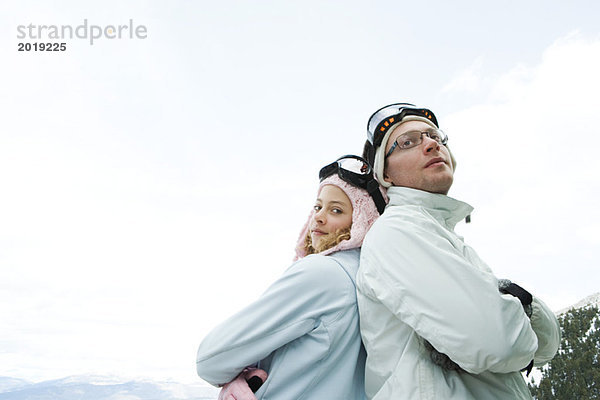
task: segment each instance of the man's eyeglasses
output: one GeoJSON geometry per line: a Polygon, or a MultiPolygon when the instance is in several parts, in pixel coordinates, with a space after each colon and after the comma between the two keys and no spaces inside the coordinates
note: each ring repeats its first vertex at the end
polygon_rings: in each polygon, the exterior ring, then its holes
{"type": "Polygon", "coordinates": [[[419,145],[423,142],[423,135],[427,136],[441,145],[446,145],[448,137],[442,130],[438,129],[430,129],[432,130],[422,131],[415,130],[404,133],[396,138],[392,145],[390,149],[387,153],[385,157],[389,157],[396,148],[402,150],[406,150],[415,147],[419,145]]]}

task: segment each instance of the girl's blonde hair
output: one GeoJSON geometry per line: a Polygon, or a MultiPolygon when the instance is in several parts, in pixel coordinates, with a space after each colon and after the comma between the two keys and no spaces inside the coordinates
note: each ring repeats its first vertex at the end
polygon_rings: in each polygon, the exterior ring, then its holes
{"type": "Polygon", "coordinates": [[[322,252],[335,246],[345,240],[350,240],[350,231],[351,227],[347,227],[349,228],[339,229],[334,232],[329,233],[323,236],[319,242],[319,245],[315,248],[313,245],[311,236],[309,231],[306,233],[304,241],[304,246],[305,255],[316,254],[322,252]]]}

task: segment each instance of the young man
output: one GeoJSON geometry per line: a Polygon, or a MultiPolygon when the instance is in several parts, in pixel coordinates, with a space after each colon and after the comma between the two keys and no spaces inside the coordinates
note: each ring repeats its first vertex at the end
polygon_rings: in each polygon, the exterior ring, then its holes
{"type": "Polygon", "coordinates": [[[401,103],[384,107],[373,114],[368,122],[368,140],[365,146],[365,158],[372,162],[379,182],[388,189],[389,203],[383,214],[375,223],[365,238],[357,278],[358,300],[362,336],[367,352],[366,379],[366,394],[369,399],[446,399],[532,399],[520,370],[547,363],[557,351],[560,337],[559,326],[554,314],[541,301],[510,281],[498,281],[490,269],[454,231],[455,224],[469,215],[472,209],[469,205],[446,196],[453,182],[455,161],[447,145],[447,136],[440,129],[432,111],[401,103]]]}

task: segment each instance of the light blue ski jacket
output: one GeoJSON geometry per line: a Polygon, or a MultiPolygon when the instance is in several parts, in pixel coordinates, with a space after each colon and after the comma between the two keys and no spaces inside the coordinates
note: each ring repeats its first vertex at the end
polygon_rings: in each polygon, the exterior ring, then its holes
{"type": "Polygon", "coordinates": [[[364,376],[365,352],[361,342],[354,278],[357,272],[360,254],[359,248],[337,252],[327,256],[317,254],[308,256],[292,264],[278,280],[258,299],[214,329],[202,342],[197,353],[197,371],[199,376],[213,385],[222,385],[232,380],[247,366],[258,363],[258,367],[267,371],[269,377],[256,393],[258,400],[364,400],[364,376]]]}

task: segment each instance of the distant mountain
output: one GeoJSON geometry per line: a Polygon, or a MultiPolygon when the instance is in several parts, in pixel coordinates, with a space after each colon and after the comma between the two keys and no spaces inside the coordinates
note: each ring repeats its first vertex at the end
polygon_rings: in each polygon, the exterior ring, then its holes
{"type": "Polygon", "coordinates": [[[595,306],[600,308],[600,292],[596,293],[586,297],[573,305],[560,310],[555,313],[557,315],[561,315],[572,309],[577,309],[582,308],[588,306],[595,306]]]}
{"type": "Polygon", "coordinates": [[[27,386],[28,385],[32,383],[21,379],[17,379],[8,377],[1,377],[0,375],[0,393],[3,393],[11,390],[15,390],[21,387],[27,386]]]}
{"type": "Polygon", "coordinates": [[[173,382],[159,382],[146,380],[130,381],[124,382],[117,379],[99,376],[87,376],[83,375],[48,381],[34,383],[7,377],[0,377],[0,400],[213,400],[217,398],[218,392],[216,388],[199,384],[184,384],[173,382]]]}

